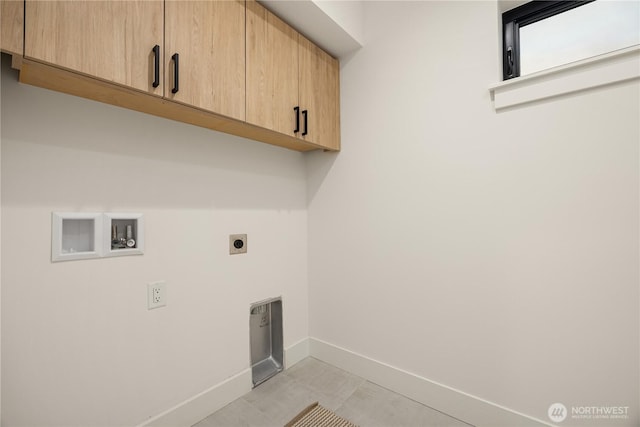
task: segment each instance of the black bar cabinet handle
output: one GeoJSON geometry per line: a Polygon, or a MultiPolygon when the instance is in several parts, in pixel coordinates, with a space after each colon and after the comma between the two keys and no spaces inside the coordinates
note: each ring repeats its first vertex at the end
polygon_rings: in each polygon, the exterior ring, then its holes
{"type": "Polygon", "coordinates": [[[300,123],[300,110],[299,106],[294,107],[294,109],[296,116],[296,122],[295,128],[293,132],[296,133],[300,132],[299,131],[300,123]]]}
{"type": "Polygon", "coordinates": [[[304,118],[304,130],[302,134],[300,135],[304,136],[307,135],[308,127],[308,119],[307,121],[308,111],[303,109],[302,114],[304,118]]]}
{"type": "Polygon", "coordinates": [[[172,55],[172,59],[174,62],[174,86],[172,89],[172,93],[176,94],[179,90],[179,55],[180,54],[176,53],[172,55]]]}
{"type": "Polygon", "coordinates": [[[160,69],[159,71],[160,63],[159,65],[160,55],[160,46],[156,44],[153,48],[154,60],[154,80],[152,84],[154,88],[158,87],[160,83],[159,80],[159,75],[160,69]]]}

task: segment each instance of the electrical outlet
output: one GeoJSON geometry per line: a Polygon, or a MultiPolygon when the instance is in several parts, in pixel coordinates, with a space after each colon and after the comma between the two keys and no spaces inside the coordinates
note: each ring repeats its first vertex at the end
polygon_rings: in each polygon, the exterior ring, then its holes
{"type": "Polygon", "coordinates": [[[247,252],[247,234],[235,234],[229,236],[229,252],[231,255],[236,254],[242,254],[247,252]]]}
{"type": "Polygon", "coordinates": [[[148,284],[148,310],[160,307],[166,306],[167,302],[166,282],[155,282],[148,284]]]}

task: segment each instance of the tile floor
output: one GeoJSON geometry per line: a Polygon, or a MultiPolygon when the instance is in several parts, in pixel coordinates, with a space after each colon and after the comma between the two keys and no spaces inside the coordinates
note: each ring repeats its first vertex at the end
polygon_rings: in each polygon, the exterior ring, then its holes
{"type": "Polygon", "coordinates": [[[196,424],[194,427],[229,427],[252,426],[261,427],[282,426],[310,404],[318,401],[322,405],[361,427],[468,427],[468,424],[367,381],[362,378],[313,358],[309,357],[257,387],[250,392],[196,424]]]}

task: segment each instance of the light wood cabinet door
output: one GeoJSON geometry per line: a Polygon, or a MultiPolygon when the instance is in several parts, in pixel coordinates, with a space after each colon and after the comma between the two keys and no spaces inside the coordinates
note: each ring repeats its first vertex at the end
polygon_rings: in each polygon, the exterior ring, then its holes
{"type": "Polygon", "coordinates": [[[165,97],[185,104],[240,120],[245,119],[245,1],[180,1],[166,0],[165,5],[165,97]]]}
{"type": "MultiPolygon", "coordinates": [[[[162,95],[162,83],[154,88],[155,68],[155,58],[153,50],[155,45],[162,46],[163,34],[163,0],[91,1],[41,1],[27,0],[25,20],[25,57],[34,59],[88,75],[158,95],[162,95]]],[[[162,81],[161,57],[158,84],[162,81]]]]}
{"type": "Polygon", "coordinates": [[[299,51],[300,59],[299,100],[302,111],[307,111],[306,116],[301,119],[305,123],[301,125],[306,135],[299,134],[303,140],[320,145],[329,149],[340,150],[340,116],[339,93],[339,62],[305,38],[300,35],[299,51]]]}
{"type": "Polygon", "coordinates": [[[339,65],[337,61],[262,6],[253,0],[247,0],[247,59],[246,68],[247,112],[246,121],[253,124],[335,150],[340,149],[339,116],[339,65]],[[299,110],[296,115],[295,108],[299,110]]]}
{"type": "Polygon", "coordinates": [[[23,33],[24,11],[24,2],[21,0],[0,0],[0,51],[21,55],[23,54],[23,33]]]}
{"type": "Polygon", "coordinates": [[[298,74],[299,70],[298,55],[298,32],[255,1],[247,0],[247,39],[246,88],[247,110],[246,121],[250,123],[288,135],[295,136],[296,115],[294,109],[298,104],[298,74]]]}

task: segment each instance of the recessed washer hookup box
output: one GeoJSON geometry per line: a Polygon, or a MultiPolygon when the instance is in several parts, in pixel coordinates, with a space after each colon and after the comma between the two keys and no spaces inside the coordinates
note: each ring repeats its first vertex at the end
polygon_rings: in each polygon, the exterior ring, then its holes
{"type": "Polygon", "coordinates": [[[252,378],[254,388],[283,370],[283,333],[282,310],[282,299],[279,297],[252,304],[250,310],[250,342],[251,356],[252,378]]]}

